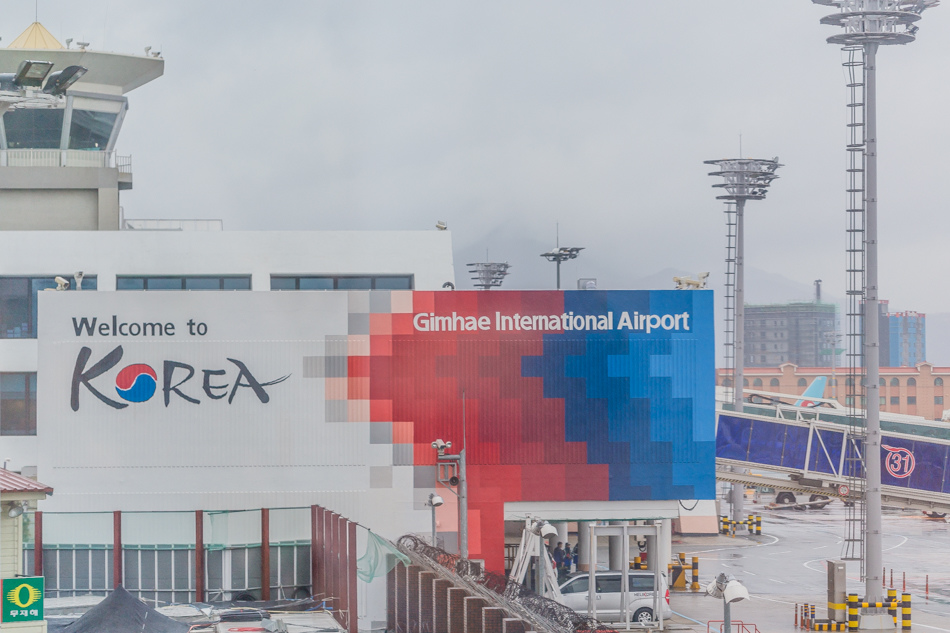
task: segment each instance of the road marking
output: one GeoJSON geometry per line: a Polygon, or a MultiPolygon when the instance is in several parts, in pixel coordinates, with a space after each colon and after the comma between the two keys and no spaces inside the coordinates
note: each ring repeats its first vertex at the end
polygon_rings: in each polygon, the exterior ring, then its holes
{"type": "Polygon", "coordinates": [[[902,546],[903,545],[910,539],[906,538],[908,537],[900,536],[903,540],[902,542],[896,545],[889,548],[884,549],[883,551],[889,551],[895,549],[902,546]]]}
{"type": "Polygon", "coordinates": [[[772,578],[771,578],[768,580],[781,584],[786,584],[785,582],[772,578]]]}
{"type": "Polygon", "coordinates": [[[673,614],[688,620],[701,625],[706,624],[706,623],[696,620],[678,612],[672,610],[673,614]]]}
{"type": "MultiPolygon", "coordinates": [[[[736,546],[717,548],[692,552],[692,554],[697,554],[715,552],[724,551],[732,549],[744,549],[750,547],[758,547],[774,545],[776,543],[780,541],[780,539],[773,535],[765,535],[769,538],[774,539],[768,543],[756,543],[752,545],[740,546],[736,546]]],[[[783,552],[787,554],[791,552],[783,552]]]]}
{"type": "Polygon", "coordinates": [[[750,598],[757,600],[762,600],[774,602],[782,604],[799,604],[795,603],[771,598],[767,598],[763,596],[757,595],[750,595],[750,598]]]}

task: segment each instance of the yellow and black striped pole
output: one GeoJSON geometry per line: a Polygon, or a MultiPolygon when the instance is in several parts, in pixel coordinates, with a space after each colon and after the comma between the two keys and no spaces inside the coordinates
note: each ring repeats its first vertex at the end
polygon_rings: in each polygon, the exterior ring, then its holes
{"type": "Polygon", "coordinates": [[[699,578],[699,559],[697,556],[693,556],[691,560],[691,590],[696,591],[700,589],[699,578]]]}
{"type": "Polygon", "coordinates": [[[848,627],[849,631],[858,631],[858,594],[852,593],[848,595],[848,627]]]}
{"type": "Polygon", "coordinates": [[[911,614],[911,594],[907,593],[902,593],[901,610],[901,628],[903,631],[907,631],[911,630],[912,619],[911,614]]]}
{"type": "Polygon", "coordinates": [[[636,556],[634,560],[634,569],[639,571],[642,567],[642,560],[641,556],[636,556]]]}
{"type": "Polygon", "coordinates": [[[889,588],[887,591],[887,602],[890,603],[888,609],[888,613],[892,616],[894,625],[898,624],[897,623],[897,610],[896,606],[897,596],[897,591],[893,588],[889,588]]]}
{"type": "Polygon", "coordinates": [[[756,523],[755,528],[755,533],[757,536],[761,535],[761,526],[762,520],[761,516],[757,515],[755,519],[756,523]]]}

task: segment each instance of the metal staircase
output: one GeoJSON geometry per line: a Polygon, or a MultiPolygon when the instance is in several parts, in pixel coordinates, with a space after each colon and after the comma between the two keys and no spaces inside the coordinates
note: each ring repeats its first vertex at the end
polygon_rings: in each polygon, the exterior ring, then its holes
{"type": "Polygon", "coordinates": [[[846,384],[846,400],[850,423],[849,434],[851,438],[845,457],[844,471],[853,501],[846,509],[845,533],[843,543],[842,559],[861,561],[861,577],[865,578],[865,540],[867,517],[866,497],[866,468],[864,459],[866,432],[866,390],[863,328],[864,324],[866,261],[866,200],[865,177],[866,137],[865,114],[866,89],[864,49],[861,45],[843,47],[849,95],[848,145],[847,232],[848,236],[847,257],[847,290],[848,300],[846,329],[848,369],[846,384]]]}

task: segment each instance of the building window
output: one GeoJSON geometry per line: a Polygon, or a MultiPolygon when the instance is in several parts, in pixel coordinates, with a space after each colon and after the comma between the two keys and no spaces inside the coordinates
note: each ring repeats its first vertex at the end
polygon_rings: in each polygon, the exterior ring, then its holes
{"type": "Polygon", "coordinates": [[[894,387],[898,387],[899,386],[899,382],[898,378],[894,377],[896,378],[892,378],[890,382],[890,386],[894,387]]]}
{"type": "Polygon", "coordinates": [[[942,386],[944,385],[944,381],[942,377],[938,377],[934,379],[934,386],[942,386]]]}
{"type": "Polygon", "coordinates": [[[116,290],[147,290],[151,291],[168,290],[251,290],[251,276],[125,276],[116,278],[116,290]]]}
{"type": "Polygon", "coordinates": [[[732,387],[733,385],[733,381],[728,378],[724,378],[722,382],[722,386],[727,387],[732,387]]]}
{"type": "Polygon", "coordinates": [[[743,381],[743,386],[745,387],[749,387],[749,382],[747,378],[744,378],[743,381]]]}
{"type": "Polygon", "coordinates": [[[911,377],[907,379],[907,385],[908,387],[912,386],[916,386],[916,382],[915,378],[911,377]]]}
{"type": "Polygon", "coordinates": [[[9,110],[3,116],[8,149],[56,149],[60,148],[65,110],[60,108],[46,109],[23,108],[9,110]]]}
{"type": "Polygon", "coordinates": [[[890,400],[890,404],[896,406],[900,404],[900,397],[898,396],[891,396],[890,400]]]}
{"type": "Polygon", "coordinates": [[[806,379],[804,378],[799,378],[797,383],[798,387],[804,387],[808,384],[806,379]]]}
{"type": "Polygon", "coordinates": [[[770,381],[770,387],[777,387],[780,385],[780,381],[776,378],[772,378],[770,381]]]}
{"type": "Polygon", "coordinates": [[[846,396],[845,398],[845,402],[846,406],[853,406],[854,402],[854,397],[852,396],[846,396]]]}
{"type": "Polygon", "coordinates": [[[885,406],[886,404],[886,397],[882,396],[880,398],[880,404],[881,406],[885,406]]]}
{"type": "Polygon", "coordinates": [[[910,405],[916,405],[916,396],[908,396],[907,399],[907,404],[910,405]]]}
{"type": "MultiPolygon", "coordinates": [[[[58,287],[54,277],[0,277],[0,338],[35,338],[37,319],[37,293],[46,289],[53,289],[58,287]]],[[[82,281],[82,290],[95,290],[97,286],[95,277],[87,276],[82,281]]],[[[74,291],[76,283],[73,279],[70,283],[69,289],[74,291]]],[[[72,275],[61,275],[67,279],[71,279],[72,275]]]]}
{"type": "Polygon", "coordinates": [[[755,378],[753,382],[753,386],[756,387],[761,387],[763,386],[763,382],[761,378],[755,378]]]}
{"type": "Polygon", "coordinates": [[[934,399],[934,404],[937,405],[943,405],[944,403],[944,397],[942,396],[935,396],[934,399]]]}
{"type": "Polygon", "coordinates": [[[0,435],[21,436],[36,435],[36,373],[0,373],[0,435]]]}
{"type": "Polygon", "coordinates": [[[412,290],[414,286],[414,277],[410,275],[341,276],[312,275],[308,276],[295,276],[271,275],[271,290],[412,290]]]}

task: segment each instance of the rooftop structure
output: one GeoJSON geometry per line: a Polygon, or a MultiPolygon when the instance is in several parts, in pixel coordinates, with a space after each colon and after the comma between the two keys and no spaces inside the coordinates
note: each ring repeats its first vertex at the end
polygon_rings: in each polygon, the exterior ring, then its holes
{"type": "Polygon", "coordinates": [[[0,50],[0,73],[16,73],[24,62],[42,63],[47,73],[38,78],[40,85],[20,87],[14,92],[0,82],[0,101],[9,105],[0,120],[0,230],[119,230],[121,221],[119,191],[132,189],[131,157],[116,155],[116,144],[128,107],[127,93],[161,76],[164,69],[164,59],[148,55],[131,55],[65,47],[38,22],[31,25],[6,48],[0,50]],[[85,71],[58,95],[47,94],[55,72],[81,67],[85,71]]]}

